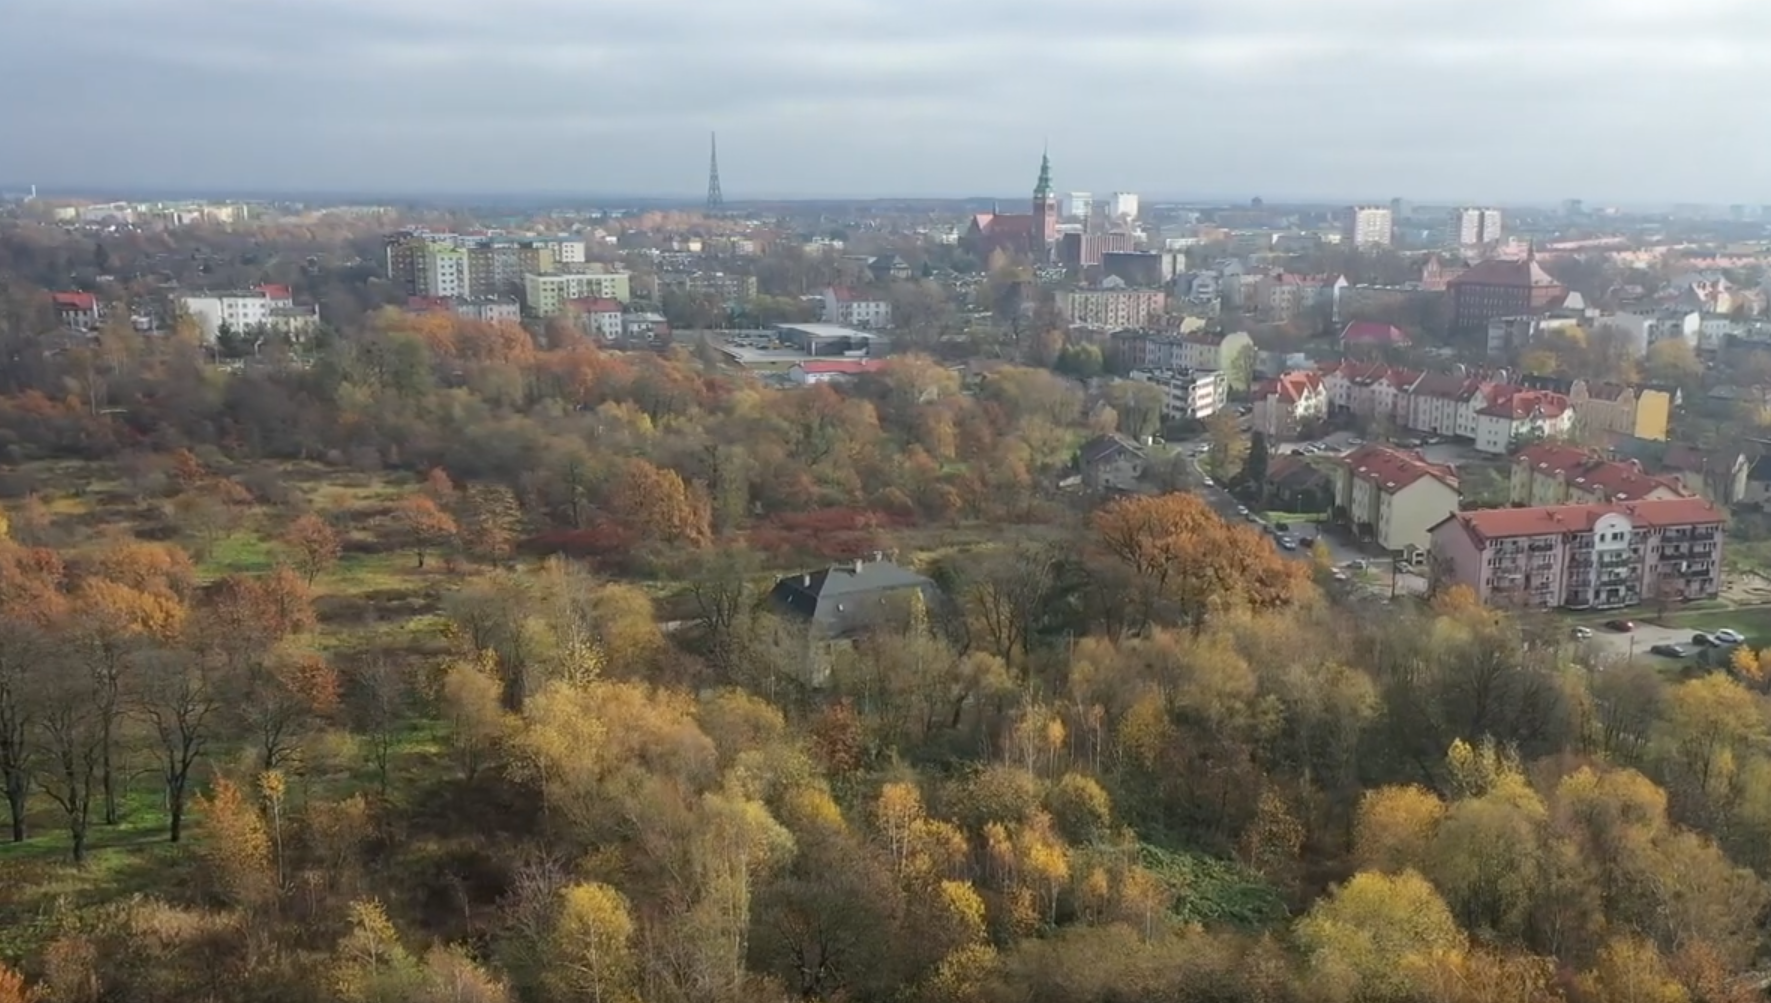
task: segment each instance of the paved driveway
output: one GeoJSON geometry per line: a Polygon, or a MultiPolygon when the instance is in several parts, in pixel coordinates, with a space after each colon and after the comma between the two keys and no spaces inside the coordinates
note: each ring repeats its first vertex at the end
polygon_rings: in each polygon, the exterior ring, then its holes
{"type": "Polygon", "coordinates": [[[1635,631],[1627,633],[1616,632],[1599,625],[1593,625],[1594,635],[1588,642],[1608,656],[1623,660],[1638,656],[1649,657],[1649,650],[1656,645],[1666,643],[1689,644],[1695,631],[1688,628],[1671,628],[1638,622],[1635,631]]]}

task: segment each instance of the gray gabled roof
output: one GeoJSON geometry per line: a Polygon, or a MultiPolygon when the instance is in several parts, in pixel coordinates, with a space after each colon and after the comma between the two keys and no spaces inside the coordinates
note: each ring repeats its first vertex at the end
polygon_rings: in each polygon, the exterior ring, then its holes
{"type": "Polygon", "coordinates": [[[778,579],[770,594],[772,604],[780,611],[809,621],[816,630],[834,635],[849,634],[873,625],[890,610],[892,598],[907,597],[912,591],[922,591],[926,602],[936,599],[936,587],[931,579],[886,560],[862,560],[778,579]]]}
{"type": "Polygon", "coordinates": [[[1120,452],[1127,452],[1140,457],[1144,455],[1142,449],[1130,439],[1117,433],[1111,433],[1098,436],[1084,443],[1079,449],[1079,459],[1082,466],[1086,468],[1112,458],[1120,452]]]}

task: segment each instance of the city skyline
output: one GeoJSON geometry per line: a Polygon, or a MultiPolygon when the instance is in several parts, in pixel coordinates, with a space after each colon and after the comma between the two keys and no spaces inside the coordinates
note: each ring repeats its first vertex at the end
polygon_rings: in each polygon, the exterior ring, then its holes
{"type": "Polygon", "coordinates": [[[1551,11],[1523,0],[1494,0],[1480,22],[1397,0],[1257,0],[1232,10],[1202,3],[1111,0],[1079,18],[1053,0],[987,0],[937,7],[926,0],[862,0],[838,6],[779,0],[737,8],[671,0],[622,10],[523,0],[492,10],[460,0],[274,1],[242,11],[218,0],[19,0],[0,57],[23,79],[58,80],[53,88],[9,88],[0,94],[0,129],[35,139],[0,149],[0,178],[57,189],[381,192],[419,197],[489,193],[705,199],[708,132],[718,131],[725,199],[1010,197],[1031,190],[1042,142],[1049,139],[1057,190],[1138,191],[1147,196],[1331,202],[1386,199],[1548,205],[1570,195],[1595,203],[1770,203],[1771,149],[1746,128],[1689,130],[1678,156],[1664,156],[1663,123],[1742,100],[1737,70],[1771,34],[1771,8],[1745,0],[1697,0],[1675,7],[1646,0],[1561,0],[1551,11]],[[82,72],[67,74],[67,46],[42,46],[42,38],[73,40],[82,72]],[[1673,65],[1678,75],[1629,73],[1630,65],[1673,65]]]}

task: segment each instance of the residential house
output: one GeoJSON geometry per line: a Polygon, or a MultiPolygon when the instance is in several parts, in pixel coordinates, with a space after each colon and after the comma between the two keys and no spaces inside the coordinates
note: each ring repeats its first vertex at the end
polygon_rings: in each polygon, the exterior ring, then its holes
{"type": "Polygon", "coordinates": [[[621,314],[622,336],[627,342],[662,342],[669,339],[670,327],[667,318],[662,314],[654,312],[637,311],[621,314]]]}
{"type": "Polygon", "coordinates": [[[769,606],[785,620],[803,626],[808,644],[805,670],[808,682],[817,687],[827,682],[831,665],[826,657],[832,645],[844,645],[874,630],[900,627],[908,621],[919,599],[925,609],[936,606],[942,598],[935,582],[876,553],[870,559],[862,558],[821,569],[778,578],[769,595],[769,606]]]}
{"type": "Polygon", "coordinates": [[[1335,501],[1335,477],[1307,457],[1296,455],[1279,455],[1271,458],[1266,471],[1266,504],[1279,511],[1314,514],[1331,512],[1335,501]]]}
{"type": "Polygon", "coordinates": [[[1487,334],[1487,351],[1489,358],[1498,361],[1511,360],[1541,339],[1558,331],[1578,330],[1583,317],[1576,315],[1542,314],[1520,315],[1489,318],[1487,334]]]}
{"type": "Polygon", "coordinates": [[[1101,288],[1070,291],[1059,295],[1057,300],[1060,313],[1070,323],[1115,329],[1120,328],[1139,328],[1151,325],[1163,315],[1166,305],[1166,293],[1159,289],[1101,288]]]}
{"type": "Polygon", "coordinates": [[[1475,449],[1500,456],[1510,452],[1523,442],[1566,435],[1572,426],[1573,410],[1567,397],[1551,392],[1528,390],[1513,386],[1496,386],[1486,394],[1487,404],[1476,412],[1475,449]]]}
{"type": "Polygon", "coordinates": [[[869,272],[875,281],[881,282],[910,280],[913,276],[911,266],[900,256],[895,253],[891,253],[872,258],[867,267],[869,272]]]}
{"type": "Polygon", "coordinates": [[[1664,436],[1666,421],[1679,393],[1676,388],[1669,390],[1651,387],[1637,388],[1619,384],[1541,375],[1522,374],[1517,378],[1518,385],[1527,389],[1555,392],[1568,397],[1575,413],[1573,429],[1595,441],[1664,436]]]}
{"type": "Polygon", "coordinates": [[[1419,372],[1390,366],[1380,362],[1357,362],[1344,360],[1337,364],[1325,367],[1323,378],[1330,413],[1349,413],[1362,418],[1388,421],[1402,424],[1408,410],[1409,390],[1422,377],[1419,372]]]}
{"type": "Polygon", "coordinates": [[[823,292],[823,322],[862,329],[885,328],[891,326],[891,304],[884,299],[844,287],[830,287],[823,292]]]}
{"type": "Polygon", "coordinates": [[[1648,475],[1637,460],[1613,460],[1581,448],[1560,443],[1544,442],[1527,446],[1514,455],[1510,481],[1511,504],[1529,506],[1618,502],[1686,497],[1691,493],[1675,480],[1648,475]]]}
{"type": "Polygon", "coordinates": [[[1321,377],[1317,372],[1300,370],[1283,373],[1278,377],[1257,386],[1251,411],[1251,431],[1263,432],[1270,440],[1285,440],[1297,437],[1303,429],[1327,417],[1328,397],[1321,377]]]}
{"type": "Polygon", "coordinates": [[[52,302],[59,322],[69,330],[86,331],[96,328],[102,319],[102,310],[96,295],[88,292],[57,292],[52,294],[52,302]]]}
{"type": "Polygon", "coordinates": [[[1616,609],[1643,603],[1714,598],[1720,593],[1724,515],[1708,501],[1697,497],[1626,502],[1492,509],[1454,513],[1431,529],[1434,586],[1464,585],[1485,603],[1509,607],[1616,609]]]}
{"type": "Polygon", "coordinates": [[[1419,282],[1424,291],[1443,292],[1447,290],[1450,282],[1468,270],[1469,265],[1460,259],[1448,262],[1439,255],[1435,254],[1428,257],[1423,266],[1419,282]]]}
{"type": "Polygon", "coordinates": [[[1740,499],[1741,502],[1763,506],[1771,501],[1771,452],[1768,452],[1753,462],[1749,469],[1745,489],[1740,499]]]}
{"type": "MultiPolygon", "coordinates": [[[[1480,385],[1480,379],[1459,373],[1431,372],[1425,374],[1410,388],[1407,401],[1407,416],[1400,424],[1411,430],[1439,436],[1457,436],[1463,424],[1461,420],[1464,408],[1480,385]]],[[[1469,424],[1474,425],[1473,416],[1469,424]]]]}
{"type": "Polygon", "coordinates": [[[1144,470],[1146,459],[1144,450],[1127,437],[1115,433],[1098,436],[1084,443],[1078,453],[1078,464],[1084,485],[1093,491],[1112,490],[1130,491],[1135,487],[1144,470]]]}
{"type": "Polygon", "coordinates": [[[1377,444],[1364,445],[1336,461],[1335,494],[1337,513],[1359,538],[1375,542],[1384,549],[1413,561],[1422,558],[1429,542],[1428,530],[1459,507],[1459,484],[1453,468],[1429,462],[1420,455],[1377,444]]]}
{"type": "Polygon", "coordinates": [[[813,360],[797,363],[788,370],[788,378],[791,382],[802,385],[811,385],[849,380],[865,373],[876,371],[885,365],[883,360],[869,359],[832,359],[828,360],[813,360]]]}
{"type": "Polygon", "coordinates": [[[619,341],[623,336],[622,304],[613,298],[586,297],[572,300],[567,303],[568,314],[584,334],[609,342],[619,341]]]}

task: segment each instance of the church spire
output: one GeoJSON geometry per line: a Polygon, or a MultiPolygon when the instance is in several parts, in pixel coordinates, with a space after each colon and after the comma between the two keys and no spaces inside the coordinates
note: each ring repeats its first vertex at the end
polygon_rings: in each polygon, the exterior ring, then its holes
{"type": "Polygon", "coordinates": [[[1042,199],[1050,196],[1052,192],[1051,175],[1049,156],[1049,150],[1042,151],[1041,165],[1034,193],[1035,199],[1042,199]]]}

